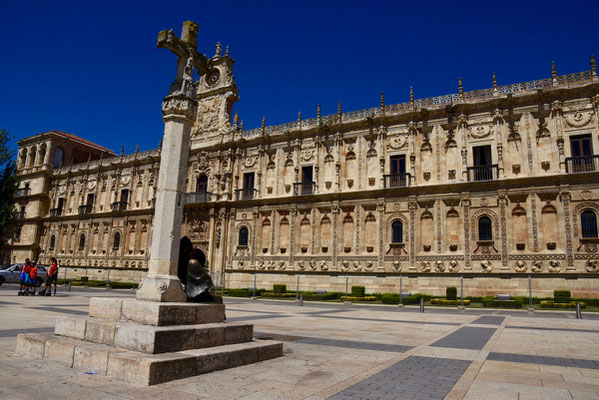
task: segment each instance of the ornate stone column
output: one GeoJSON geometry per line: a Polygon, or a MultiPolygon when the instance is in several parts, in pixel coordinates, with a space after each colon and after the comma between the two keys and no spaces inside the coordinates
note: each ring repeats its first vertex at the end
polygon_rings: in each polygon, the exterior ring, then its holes
{"type": "Polygon", "coordinates": [[[162,150],[156,198],[155,218],[154,222],[148,274],[137,292],[136,298],[140,300],[163,301],[186,301],[187,297],[177,276],[179,250],[183,212],[183,191],[188,161],[190,132],[197,110],[197,101],[184,93],[168,95],[164,100],[162,107],[165,130],[162,150]]]}

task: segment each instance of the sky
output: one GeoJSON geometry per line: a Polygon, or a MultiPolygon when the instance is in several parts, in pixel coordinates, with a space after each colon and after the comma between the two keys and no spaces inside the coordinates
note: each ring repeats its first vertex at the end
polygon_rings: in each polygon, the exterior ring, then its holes
{"type": "Polygon", "coordinates": [[[118,1],[86,2],[0,0],[0,127],[9,131],[17,140],[53,129],[69,132],[119,152],[122,145],[129,154],[139,145],[140,150],[156,148],[164,132],[160,106],[176,73],[176,56],[167,50],[154,47],[159,30],[172,29],[179,35],[183,21],[192,20],[199,24],[198,51],[212,57],[217,41],[229,47],[241,100],[234,105],[247,130],[259,126],[264,114],[268,126],[296,120],[300,108],[304,119],[316,116],[317,104],[321,104],[324,115],[336,112],[339,99],[345,112],[378,106],[383,91],[387,105],[409,101],[409,88],[413,85],[416,99],[458,92],[458,77],[463,79],[464,91],[490,87],[494,71],[499,85],[551,77],[551,61],[555,61],[558,75],[588,70],[590,54],[595,54],[599,62],[599,0],[582,0],[572,4],[561,1],[442,1],[300,1],[151,1],[138,2],[118,1]]]}

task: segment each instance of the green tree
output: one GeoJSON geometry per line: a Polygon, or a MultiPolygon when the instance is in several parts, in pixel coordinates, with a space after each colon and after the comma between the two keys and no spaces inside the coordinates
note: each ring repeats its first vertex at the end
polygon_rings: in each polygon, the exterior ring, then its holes
{"type": "Polygon", "coordinates": [[[0,132],[0,262],[6,262],[5,258],[8,256],[6,246],[7,240],[10,235],[11,229],[11,223],[14,217],[15,209],[13,197],[18,186],[16,175],[16,164],[14,160],[14,152],[9,148],[8,144],[11,138],[6,130],[2,129],[0,132]]]}

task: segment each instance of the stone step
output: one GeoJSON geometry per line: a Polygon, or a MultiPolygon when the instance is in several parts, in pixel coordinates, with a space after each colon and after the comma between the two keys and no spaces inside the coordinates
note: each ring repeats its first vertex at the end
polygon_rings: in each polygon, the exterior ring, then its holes
{"type": "Polygon", "coordinates": [[[253,324],[231,322],[172,326],[161,326],[145,325],[129,322],[119,322],[111,320],[89,317],[63,316],[57,318],[54,334],[95,343],[108,345],[151,354],[171,352],[219,346],[252,341],[253,333],[253,324]]]}
{"type": "Polygon", "coordinates": [[[189,377],[266,360],[282,356],[284,344],[274,341],[255,341],[191,350],[158,354],[141,353],[103,344],[98,344],[72,338],[48,334],[18,334],[16,353],[31,358],[44,359],[87,371],[92,370],[97,373],[106,375],[137,384],[151,385],[189,377]]]}
{"type": "Polygon", "coordinates": [[[89,316],[117,321],[129,321],[147,325],[162,326],[193,324],[214,323],[223,322],[225,319],[225,308],[224,304],[207,303],[163,302],[143,301],[132,299],[113,298],[101,297],[92,297],[90,300],[89,316]]]}

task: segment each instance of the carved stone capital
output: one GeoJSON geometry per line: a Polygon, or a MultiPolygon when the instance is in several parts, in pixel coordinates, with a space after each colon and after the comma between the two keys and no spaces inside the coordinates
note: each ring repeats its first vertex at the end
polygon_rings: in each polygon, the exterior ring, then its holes
{"type": "Polygon", "coordinates": [[[163,99],[162,108],[163,119],[165,122],[171,119],[183,119],[192,124],[197,112],[197,101],[185,95],[170,95],[163,99]]]}

